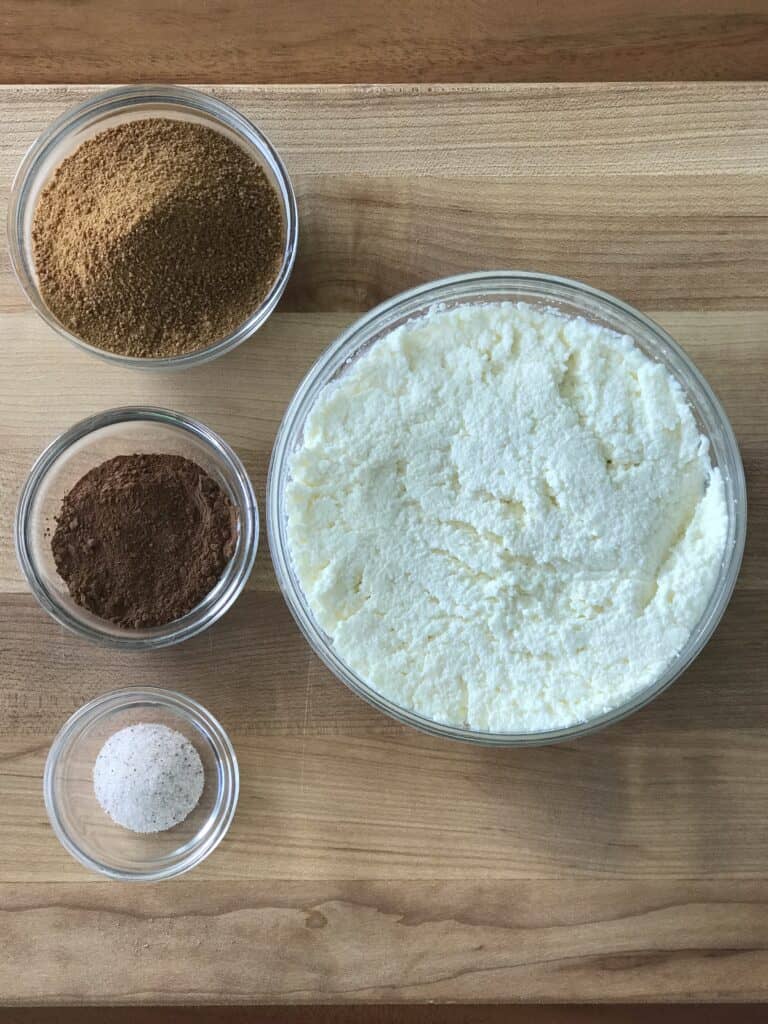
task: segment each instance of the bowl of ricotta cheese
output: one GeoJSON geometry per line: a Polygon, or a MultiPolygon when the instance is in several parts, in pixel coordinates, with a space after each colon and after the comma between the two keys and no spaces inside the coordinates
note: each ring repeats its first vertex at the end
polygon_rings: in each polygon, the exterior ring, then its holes
{"type": "Polygon", "coordinates": [[[621,301],[578,282],[530,272],[483,272],[433,282],[397,296],[361,318],[324,353],[296,391],[275,441],[268,486],[268,535],[278,582],[300,629],[327,666],[356,693],[396,719],[437,735],[489,744],[537,744],[569,738],[615,722],[654,698],[680,675],[706,644],[728,604],[741,563],[746,527],[746,487],[733,429],[713,392],[684,351],[655,323],[621,301]]]}

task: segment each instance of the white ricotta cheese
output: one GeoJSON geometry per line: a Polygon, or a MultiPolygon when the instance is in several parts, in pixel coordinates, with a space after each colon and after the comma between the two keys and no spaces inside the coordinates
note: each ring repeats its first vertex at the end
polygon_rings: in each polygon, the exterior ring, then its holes
{"type": "Polygon", "coordinates": [[[679,385],[666,370],[646,357],[630,339],[581,319],[569,319],[522,304],[496,303],[435,310],[381,339],[318,398],[308,417],[302,444],[292,456],[287,508],[290,555],[312,611],[344,661],[383,697],[438,722],[491,731],[531,732],[567,727],[616,707],[656,679],[688,639],[714,588],[728,527],[723,484],[679,385]]]}

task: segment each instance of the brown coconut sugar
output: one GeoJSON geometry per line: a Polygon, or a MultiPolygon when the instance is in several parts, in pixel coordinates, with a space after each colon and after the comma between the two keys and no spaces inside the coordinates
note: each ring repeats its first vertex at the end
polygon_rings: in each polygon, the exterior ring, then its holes
{"type": "Polygon", "coordinates": [[[61,163],[39,197],[32,224],[33,253],[41,294],[49,309],[66,328],[87,343],[120,355],[149,358],[169,357],[202,349],[228,335],[248,318],[267,295],[281,268],[284,231],[281,202],[262,168],[230,138],[202,124],[165,118],[151,118],[122,123],[90,138],[61,163]]]}
{"type": "Polygon", "coordinates": [[[136,454],[114,457],[88,471],[64,497],[51,543],[56,568],[76,603],[95,614],[122,627],[137,628],[159,626],[185,615],[213,589],[234,551],[237,533],[236,513],[226,493],[197,463],[174,454],[136,454]]]}

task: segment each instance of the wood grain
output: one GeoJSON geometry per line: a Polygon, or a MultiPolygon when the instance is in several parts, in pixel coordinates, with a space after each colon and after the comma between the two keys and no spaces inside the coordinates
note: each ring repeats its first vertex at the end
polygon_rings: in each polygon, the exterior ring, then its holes
{"type": "MultiPolygon", "coordinates": [[[[768,589],[768,414],[768,213],[768,85],[621,85],[405,88],[224,88],[217,90],[267,129],[298,185],[302,238],[294,278],[279,311],[258,337],[210,366],[176,375],[122,372],[63,345],[28,309],[4,259],[0,266],[0,328],[4,360],[0,402],[0,962],[0,1002],[145,1003],[768,999],[768,775],[765,606],[768,589]],[[33,458],[50,439],[80,417],[107,406],[142,401],[175,407],[204,420],[236,446],[252,474],[262,510],[268,456],[284,406],[316,356],[359,312],[388,294],[438,274],[485,266],[534,267],[581,277],[640,305],[682,342],[720,394],[738,435],[749,479],[751,524],[743,569],[733,601],[713,640],[691,669],[657,702],[609,731],[570,744],[525,751],[483,750],[431,740],[398,726],[353,696],[311,654],[281,602],[264,540],[247,592],[221,623],[181,647],[136,657],[88,647],[50,622],[31,598],[15,562],[9,534],[16,496],[33,458]],[[54,732],[82,701],[126,682],[167,684],[203,700],[232,733],[244,784],[238,814],[224,845],[187,880],[129,889],[90,877],[61,850],[46,823],[39,784],[43,762],[54,732]]],[[[7,185],[24,149],[47,122],[89,89],[0,89],[0,182],[7,185]]]]}
{"type": "Polygon", "coordinates": [[[708,992],[722,1000],[766,998],[765,954],[768,930],[764,885],[703,883],[523,882],[489,886],[481,882],[363,882],[176,883],[171,886],[39,885],[0,888],[4,925],[0,938],[0,989],[11,999],[25,995],[30,962],[47,964],[37,979],[37,1002],[206,1002],[448,1001],[455,1000],[528,1002],[578,999],[586,988],[598,987],[601,1000],[643,998],[687,1000],[699,989],[703,961],[706,966],[708,992]],[[30,918],[34,921],[34,949],[30,941],[30,918]],[[99,949],[98,970],[94,970],[94,948],[99,949]]]}
{"type": "MultiPolygon", "coordinates": [[[[216,89],[264,128],[287,161],[298,191],[303,236],[319,240],[314,246],[301,246],[296,271],[281,309],[287,312],[358,312],[415,283],[462,270],[517,266],[581,278],[649,309],[762,309],[768,278],[764,243],[767,85],[762,84],[683,86],[524,86],[511,92],[499,87],[416,89],[216,89]]],[[[91,94],[86,89],[33,91],[7,90],[0,173],[12,175],[18,155],[66,104],[91,94]]],[[[25,310],[24,299],[11,276],[4,273],[0,288],[2,308],[25,310]]]]}
{"type": "Polygon", "coordinates": [[[392,0],[384,8],[374,0],[336,0],[318,5],[315,0],[286,0],[282,3],[248,0],[188,0],[158,4],[150,0],[115,0],[108,4],[93,0],[5,0],[0,15],[0,73],[4,82],[202,81],[281,82],[581,81],[762,79],[768,70],[768,13],[762,0],[679,0],[673,5],[660,0],[600,0],[571,4],[553,0],[392,0]]]}

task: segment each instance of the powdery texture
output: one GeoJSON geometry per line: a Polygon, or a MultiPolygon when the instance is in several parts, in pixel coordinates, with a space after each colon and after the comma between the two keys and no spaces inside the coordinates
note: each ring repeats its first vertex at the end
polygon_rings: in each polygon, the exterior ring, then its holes
{"type": "Polygon", "coordinates": [[[190,741],[179,732],[164,725],[147,723],[129,726],[113,734],[104,744],[95,762],[93,776],[95,795],[103,810],[119,825],[134,832],[149,833],[167,830],[182,822],[198,804],[204,788],[204,769],[199,755],[190,741]]]}
{"type": "Polygon", "coordinates": [[[192,610],[215,586],[233,553],[236,540],[236,514],[226,493],[198,464],[178,455],[162,453],[116,456],[87,472],[64,497],[51,543],[56,566],[73,599],[95,615],[127,628],[149,628],[176,620],[192,610]]]}
{"type": "Polygon", "coordinates": [[[148,358],[173,356],[203,348],[231,333],[251,315],[265,297],[279,272],[283,247],[283,220],[279,198],[261,167],[231,139],[203,125],[164,117],[129,121],[95,135],[64,160],[41,193],[34,215],[32,230],[35,264],[44,301],[64,326],[90,344],[123,355],[148,358]]]}
{"type": "Polygon", "coordinates": [[[309,414],[302,446],[293,454],[287,496],[289,546],[296,571],[312,610],[342,658],[381,695],[434,721],[480,730],[530,732],[567,727],[609,711],[655,680],[687,641],[712,592],[724,550],[727,522],[723,483],[681,389],[668,372],[643,354],[630,339],[580,319],[568,319],[521,304],[501,303],[437,310],[394,331],[356,361],[336,384],[326,389],[309,414]]]}

